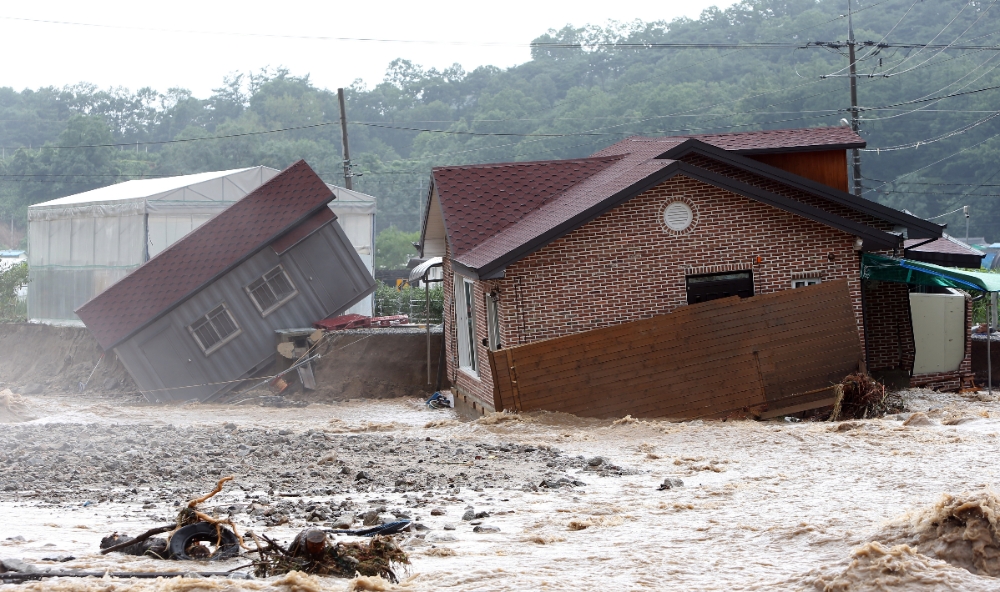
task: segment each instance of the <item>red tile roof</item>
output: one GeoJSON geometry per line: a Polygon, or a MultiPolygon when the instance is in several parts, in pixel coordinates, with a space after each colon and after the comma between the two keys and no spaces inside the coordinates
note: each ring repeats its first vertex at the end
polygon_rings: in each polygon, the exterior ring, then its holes
{"type": "Polygon", "coordinates": [[[327,186],[305,162],[300,160],[175,243],[75,311],[103,348],[107,351],[146,325],[168,312],[214,280],[300,224],[333,199],[334,195],[327,186]]]}
{"type": "Polygon", "coordinates": [[[609,167],[622,157],[616,156],[567,160],[433,168],[433,174],[439,196],[449,204],[443,211],[453,254],[463,254],[485,239],[516,223],[551,199],[583,180],[609,167]]]}
{"type": "Polygon", "coordinates": [[[522,163],[493,164],[435,168],[432,175],[439,197],[453,259],[464,266],[489,274],[516,259],[516,253],[543,246],[552,236],[586,220],[611,200],[656,179],[656,173],[674,164],[673,160],[658,157],[686,140],[695,139],[726,150],[743,154],[862,148],[866,142],[849,128],[837,127],[651,138],[634,137],[623,140],[584,159],[522,163]]]}

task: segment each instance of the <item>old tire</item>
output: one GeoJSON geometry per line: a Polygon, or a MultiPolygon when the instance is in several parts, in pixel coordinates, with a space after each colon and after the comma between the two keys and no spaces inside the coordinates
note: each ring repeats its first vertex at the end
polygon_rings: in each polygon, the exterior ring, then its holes
{"type": "Polygon", "coordinates": [[[186,550],[192,542],[203,541],[214,544],[219,541],[218,547],[207,560],[212,561],[231,558],[239,554],[239,541],[237,537],[230,529],[221,526],[218,532],[216,526],[207,522],[199,522],[181,528],[174,533],[170,540],[168,550],[171,559],[180,560],[197,560],[187,555],[186,550]],[[221,531],[221,541],[218,540],[221,531]]]}

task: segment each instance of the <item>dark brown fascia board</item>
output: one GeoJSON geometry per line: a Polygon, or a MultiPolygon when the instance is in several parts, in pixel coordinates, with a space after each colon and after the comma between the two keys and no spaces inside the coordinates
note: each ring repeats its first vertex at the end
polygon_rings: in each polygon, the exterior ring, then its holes
{"type": "Polygon", "coordinates": [[[864,148],[868,144],[864,141],[852,143],[833,144],[787,147],[766,148],[752,149],[738,149],[727,152],[746,155],[770,154],[812,152],[832,150],[840,150],[864,148]]]}
{"type": "Polygon", "coordinates": [[[430,213],[431,202],[435,186],[435,182],[433,172],[431,172],[426,204],[424,208],[424,216],[422,222],[419,253],[422,259],[424,256],[424,250],[426,231],[430,213]]]}
{"type": "Polygon", "coordinates": [[[696,139],[689,139],[665,152],[656,158],[661,159],[677,160],[688,154],[696,153],[757,174],[813,194],[857,211],[916,231],[908,234],[908,238],[940,238],[946,226],[936,224],[855,195],[837,190],[821,183],[745,157],[735,152],[721,149],[696,139]]]}
{"type": "MultiPolygon", "coordinates": [[[[476,270],[460,265],[478,278],[488,279],[502,276],[506,267],[613,208],[678,174],[684,175],[835,228],[861,238],[866,242],[864,248],[897,248],[902,239],[895,235],[878,230],[783,196],[777,195],[686,163],[675,161],[662,169],[631,185],[524,244],[476,270]]],[[[458,263],[453,256],[453,265],[458,263]]]]}
{"type": "Polygon", "coordinates": [[[336,197],[331,191],[331,198],[320,206],[311,210],[306,214],[284,228],[231,264],[183,296],[179,298],[173,303],[133,330],[124,337],[115,342],[106,349],[110,350],[124,343],[149,326],[174,310],[206,287],[231,271],[261,251],[290,230],[309,219],[313,215],[329,204],[336,197]]]}
{"type": "MultiPolygon", "coordinates": [[[[333,213],[333,218],[325,222],[311,231],[307,234],[280,252],[276,251],[276,255],[280,256],[283,255],[303,242],[328,225],[338,220],[339,219],[335,213],[333,213]]],[[[295,229],[293,226],[288,232],[295,229]]],[[[282,238],[279,236],[276,240],[282,238]]],[[[274,242],[273,240],[268,246],[274,242]]],[[[318,212],[322,210],[317,210],[318,212]]]]}
{"type": "Polygon", "coordinates": [[[904,250],[904,258],[916,261],[921,261],[949,267],[958,267],[968,269],[975,269],[981,266],[984,255],[965,254],[913,251],[908,250],[904,250]]]}

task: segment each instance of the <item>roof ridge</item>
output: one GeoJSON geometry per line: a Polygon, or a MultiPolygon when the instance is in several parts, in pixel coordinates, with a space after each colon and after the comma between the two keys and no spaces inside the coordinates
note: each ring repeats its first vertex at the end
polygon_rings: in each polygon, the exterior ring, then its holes
{"type": "Polygon", "coordinates": [[[532,161],[510,162],[486,163],[432,167],[431,171],[448,170],[472,169],[479,168],[498,168],[524,166],[530,166],[565,164],[577,162],[588,162],[606,160],[619,160],[626,156],[618,153],[613,155],[593,156],[570,159],[556,159],[532,161]]]}

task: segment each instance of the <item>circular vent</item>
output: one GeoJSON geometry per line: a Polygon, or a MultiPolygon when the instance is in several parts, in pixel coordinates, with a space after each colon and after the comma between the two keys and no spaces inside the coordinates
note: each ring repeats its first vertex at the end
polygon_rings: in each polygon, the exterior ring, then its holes
{"type": "Polygon", "coordinates": [[[688,229],[692,224],[694,216],[692,209],[689,205],[681,201],[676,201],[669,204],[664,210],[664,224],[671,230],[675,232],[681,232],[688,229]]]}

